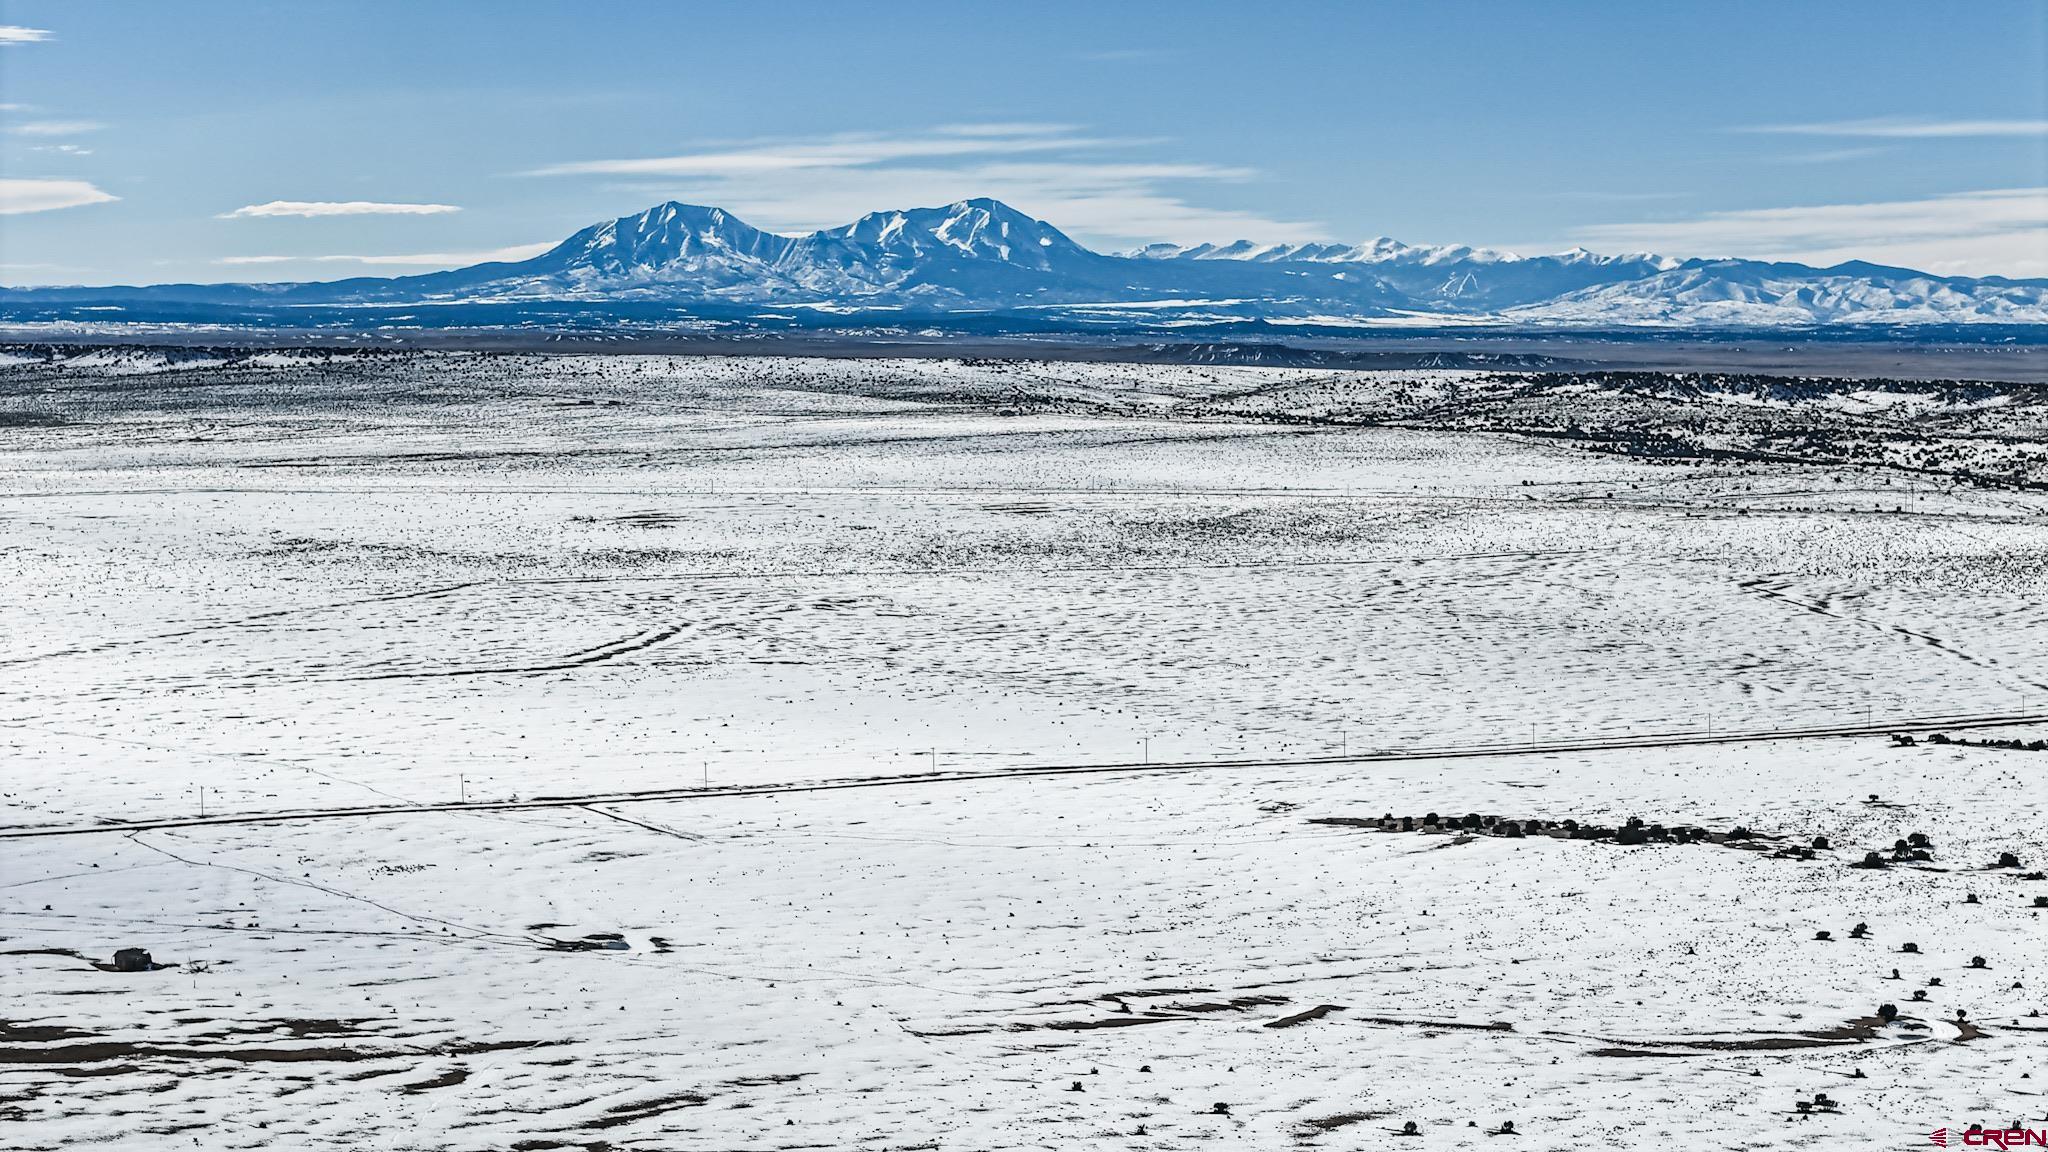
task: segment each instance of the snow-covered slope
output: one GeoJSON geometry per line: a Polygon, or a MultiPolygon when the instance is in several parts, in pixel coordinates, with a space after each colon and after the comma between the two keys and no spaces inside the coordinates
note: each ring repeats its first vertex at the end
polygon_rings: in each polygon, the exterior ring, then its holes
{"type": "Polygon", "coordinates": [[[1721,260],[1688,262],[1644,278],[1586,288],[1512,311],[1509,315],[1552,322],[1736,327],[1847,323],[1918,324],[1983,322],[2029,324],[2048,322],[2048,288],[2040,281],[1949,278],[1858,262],[1820,270],[1797,264],[1721,260]]]}
{"type": "Polygon", "coordinates": [[[1439,264],[1453,262],[1485,263],[1522,260],[1519,256],[1490,249],[1476,249],[1461,245],[1439,246],[1413,246],[1384,236],[1356,245],[1310,243],[1262,245],[1245,239],[1222,245],[1207,243],[1192,245],[1152,244],[1131,252],[1131,256],[1148,259],[1233,260],[1262,263],[1289,262],[1399,264],[1439,264]]]}
{"type": "Polygon", "coordinates": [[[1846,324],[2048,324],[2048,280],[1945,277],[1858,262],[1828,268],[1732,259],[1681,261],[1651,254],[1599,255],[1581,249],[1533,257],[1462,245],[1417,246],[1382,237],[1360,244],[1156,244],[1117,256],[1091,252],[1048,223],[984,197],[939,207],[870,213],[847,225],[793,237],[764,231],[721,209],[671,202],[583,229],[538,257],[416,276],[306,284],[0,289],[0,318],[28,316],[24,308],[89,304],[215,306],[604,301],[878,309],[940,313],[1024,311],[1047,322],[1093,327],[1130,322],[1173,325],[1248,322],[1339,324],[1469,322],[1565,326],[1768,327],[1846,324]]]}

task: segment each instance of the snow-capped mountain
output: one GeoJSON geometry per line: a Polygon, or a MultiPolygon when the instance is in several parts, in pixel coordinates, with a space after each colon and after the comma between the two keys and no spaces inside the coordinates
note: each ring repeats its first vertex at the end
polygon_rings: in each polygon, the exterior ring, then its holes
{"type": "Polygon", "coordinates": [[[984,198],[961,202],[946,207],[870,213],[844,228],[804,238],[837,240],[851,249],[878,252],[905,263],[928,259],[993,261],[1040,271],[1055,271],[1061,260],[1095,256],[1052,226],[1028,216],[998,201],[984,198]]]}
{"type": "Polygon", "coordinates": [[[538,276],[558,278],[581,288],[603,291],[626,286],[681,284],[720,287],[754,282],[780,261],[794,243],[790,238],[758,230],[721,209],[699,207],[670,202],[642,213],[584,228],[553,249],[516,267],[538,276]]]}
{"type": "Polygon", "coordinates": [[[1036,298],[1068,281],[1087,283],[1105,258],[1080,246],[1051,225],[992,199],[973,199],[944,207],[870,213],[849,225],[796,238],[780,269],[807,290],[835,298],[892,295],[938,303],[957,301],[970,306],[1036,298]]]}
{"type": "MultiPolygon", "coordinates": [[[[975,199],[941,207],[869,214],[846,226],[791,237],[759,230],[722,209],[670,203],[581,230],[561,244],[529,260],[384,281],[345,281],[347,294],[373,299],[494,300],[607,300],[713,301],[776,304],[856,304],[897,307],[923,302],[943,309],[1029,301],[1068,282],[1090,283],[1090,273],[1111,259],[1088,251],[1053,227],[994,200],[975,199]]],[[[307,285],[290,288],[292,295],[317,294],[340,285],[307,285]]]]}
{"type": "Polygon", "coordinates": [[[766,232],[719,208],[670,203],[587,227],[535,258],[413,276],[295,284],[0,289],[0,319],[34,319],[70,308],[156,305],[204,315],[207,309],[434,304],[548,304],[795,307],[847,312],[1014,314],[1044,325],[1271,323],[1337,325],[1476,323],[1528,326],[1730,328],[1831,325],[2048,324],[2048,280],[1944,277],[1859,262],[1827,268],[1746,260],[1679,260],[1649,254],[1599,255],[1582,250],[1528,257],[1479,247],[1411,245],[1383,237],[1360,244],[1156,244],[1114,256],[1090,251],[1050,224],[992,199],[974,199],[939,207],[869,213],[848,225],[795,236],[766,232]]]}

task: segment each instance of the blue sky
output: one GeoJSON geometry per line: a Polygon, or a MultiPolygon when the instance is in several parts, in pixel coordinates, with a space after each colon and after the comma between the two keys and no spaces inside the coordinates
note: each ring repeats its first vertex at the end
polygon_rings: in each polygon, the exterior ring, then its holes
{"type": "Polygon", "coordinates": [[[20,284],[305,279],[398,274],[532,252],[584,225],[671,198],[723,206],[765,229],[797,231],[846,222],[864,211],[996,195],[1104,250],[1157,241],[1403,238],[1549,252],[1569,247],[1834,261],[1858,257],[1952,273],[2048,276],[2048,4],[2037,1],[1803,3],[968,3],[349,2],[0,0],[0,282],[20,284]]]}

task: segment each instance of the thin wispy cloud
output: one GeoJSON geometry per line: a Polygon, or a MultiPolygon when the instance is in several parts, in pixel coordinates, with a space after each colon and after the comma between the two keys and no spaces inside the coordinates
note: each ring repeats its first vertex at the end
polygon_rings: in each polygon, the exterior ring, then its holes
{"type": "Polygon", "coordinates": [[[216,218],[225,219],[282,217],[322,217],[376,215],[433,215],[460,212],[460,206],[429,203],[395,203],[364,201],[332,202],[272,201],[266,203],[249,205],[221,214],[216,218]]]}
{"type": "Polygon", "coordinates": [[[945,125],[917,134],[844,134],[813,140],[769,140],[742,147],[714,149],[667,156],[563,162],[533,170],[529,175],[553,176],[566,175],[703,176],[863,167],[934,158],[1009,155],[1103,147],[1127,142],[1086,137],[1058,125],[1026,124],[988,124],[984,125],[945,125]]]}
{"type": "Polygon", "coordinates": [[[996,137],[1069,136],[1082,131],[1079,126],[1060,123],[1028,122],[991,122],[942,125],[931,130],[935,135],[963,137],[996,137]]]}
{"type": "Polygon", "coordinates": [[[0,46],[16,44],[43,42],[54,38],[52,33],[48,30],[12,25],[0,25],[0,46]]]}
{"type": "Polygon", "coordinates": [[[7,125],[5,131],[16,135],[45,137],[77,135],[102,130],[107,126],[100,122],[84,120],[42,120],[7,125]]]}
{"type": "Polygon", "coordinates": [[[103,191],[85,180],[0,178],[0,215],[34,213],[115,201],[119,198],[103,191]]]}
{"type": "Polygon", "coordinates": [[[1251,237],[1274,242],[1328,239],[1322,224],[1197,203],[1193,190],[1250,182],[1260,174],[1244,166],[1134,160],[1130,153],[1162,142],[1100,137],[1071,125],[1031,123],[949,124],[919,131],[751,141],[662,157],[561,163],[536,170],[536,176],[602,175],[617,178],[605,187],[646,200],[676,199],[727,207],[756,226],[780,232],[802,232],[844,224],[869,211],[992,196],[1057,225],[1087,243],[1118,246],[1162,240],[1189,241],[1251,237]]]}
{"type": "Polygon", "coordinates": [[[1839,148],[1764,157],[1760,158],[1763,163],[1794,165],[1832,164],[1873,157],[1895,151],[1889,146],[1862,146],[1858,147],[1839,148]]]}
{"type": "Polygon", "coordinates": [[[348,263],[373,266],[438,267],[457,267],[480,263],[524,260],[543,253],[558,242],[547,241],[480,251],[368,255],[327,254],[306,256],[296,255],[251,255],[222,257],[215,260],[216,264],[230,266],[304,263],[348,263]]]}
{"type": "Polygon", "coordinates": [[[1745,133],[1900,139],[1968,138],[2048,136],[2048,119],[1950,119],[1883,117],[1824,122],[1774,124],[1746,126],[1737,130],[1745,133]]]}
{"type": "Polygon", "coordinates": [[[1579,230],[1579,237],[1590,246],[1607,250],[1647,250],[1675,256],[1723,256],[1796,261],[1823,266],[1859,259],[1952,275],[2048,276],[2048,186],[1968,192],[1915,199],[1714,212],[1685,220],[1598,225],[1579,230]]]}

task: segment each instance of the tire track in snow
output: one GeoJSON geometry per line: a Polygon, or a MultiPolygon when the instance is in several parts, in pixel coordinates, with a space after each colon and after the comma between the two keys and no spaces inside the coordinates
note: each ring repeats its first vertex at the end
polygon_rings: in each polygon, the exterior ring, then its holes
{"type": "Polygon", "coordinates": [[[0,667],[11,667],[71,656],[97,654],[159,641],[180,639],[216,631],[242,628],[278,618],[344,608],[441,596],[474,587],[484,581],[469,581],[460,583],[400,593],[271,610],[239,618],[197,625],[174,631],[110,640],[96,644],[0,660],[0,667]]]}
{"type": "MultiPolygon", "coordinates": [[[[1989,670],[2003,668],[1998,660],[1974,655],[1942,638],[1884,621],[1867,619],[1835,610],[1830,600],[1810,601],[1787,594],[1792,582],[1759,577],[1738,581],[1742,591],[1770,602],[1787,605],[1802,611],[1851,624],[1886,635],[1901,637],[1976,667],[1989,670]]],[[[2048,684],[2021,675],[2017,679],[2033,688],[2048,690],[2048,684]]]]}
{"type": "Polygon", "coordinates": [[[536,664],[381,673],[332,678],[329,682],[348,682],[527,674],[569,670],[606,662],[650,649],[676,637],[684,630],[682,626],[672,626],[644,632],[628,638],[573,653],[550,662],[536,664]]]}

